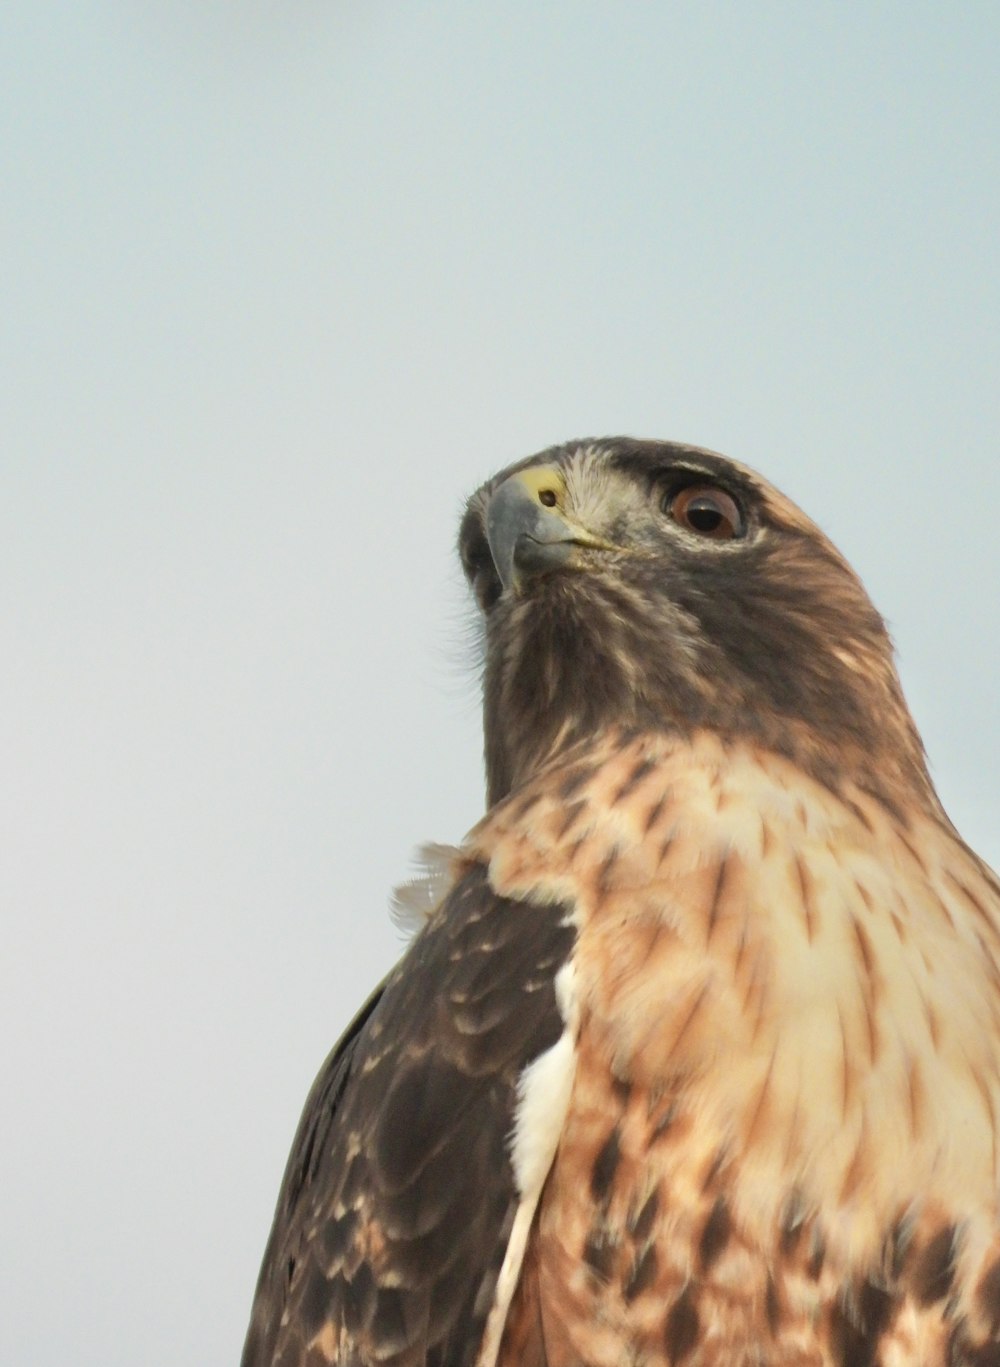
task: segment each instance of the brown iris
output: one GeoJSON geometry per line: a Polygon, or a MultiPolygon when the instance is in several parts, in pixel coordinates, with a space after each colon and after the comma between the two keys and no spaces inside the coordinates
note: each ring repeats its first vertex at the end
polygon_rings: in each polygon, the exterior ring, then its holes
{"type": "Polygon", "coordinates": [[[675,522],[689,532],[708,539],[727,540],[742,535],[744,529],[742,513],[736,501],[726,492],[716,486],[705,484],[695,484],[684,488],[670,498],[666,504],[666,509],[675,522]]]}

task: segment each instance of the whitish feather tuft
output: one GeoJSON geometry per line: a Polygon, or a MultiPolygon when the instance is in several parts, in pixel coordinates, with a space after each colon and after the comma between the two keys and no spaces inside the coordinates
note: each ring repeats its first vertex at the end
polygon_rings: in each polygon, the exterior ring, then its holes
{"type": "Polygon", "coordinates": [[[418,848],[414,856],[415,872],[413,876],[397,886],[390,896],[389,913],[394,925],[407,936],[415,935],[442,902],[454,880],[455,866],[462,853],[455,846],[433,843],[426,843],[418,848]]]}

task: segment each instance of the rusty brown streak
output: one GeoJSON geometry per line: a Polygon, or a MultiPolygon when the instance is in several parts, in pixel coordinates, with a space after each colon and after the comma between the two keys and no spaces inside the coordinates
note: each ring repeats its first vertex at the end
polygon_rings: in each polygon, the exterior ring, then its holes
{"type": "Polygon", "coordinates": [[[707,927],[707,942],[711,942],[714,930],[717,922],[729,867],[729,856],[724,856],[720,862],[708,910],[707,927]]]}
{"type": "Polygon", "coordinates": [[[801,901],[804,916],[807,938],[811,945],[813,941],[815,931],[814,916],[814,910],[812,904],[812,897],[811,880],[802,857],[796,855],[794,862],[799,882],[801,901]]]}

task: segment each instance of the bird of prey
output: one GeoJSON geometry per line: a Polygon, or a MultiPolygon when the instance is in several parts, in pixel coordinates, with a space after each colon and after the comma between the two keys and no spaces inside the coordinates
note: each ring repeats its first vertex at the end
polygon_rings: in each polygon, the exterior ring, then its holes
{"type": "Polygon", "coordinates": [[[938,802],[898,680],[886,628],[851,568],[812,522],[755,472],[691,445],[613,439],[568,443],[508,467],[471,496],[460,530],[460,556],[483,618],[487,813],[446,863],[412,946],[337,1044],[310,1094],[287,1168],[253,1306],[243,1367],[996,1367],[1000,1362],[1000,884],[958,835],[938,802]]]}

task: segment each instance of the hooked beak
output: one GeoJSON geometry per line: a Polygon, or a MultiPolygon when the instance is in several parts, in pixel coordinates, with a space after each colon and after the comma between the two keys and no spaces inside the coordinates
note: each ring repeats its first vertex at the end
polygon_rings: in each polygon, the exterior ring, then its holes
{"type": "Polygon", "coordinates": [[[486,532],[491,554],[504,589],[519,589],[531,578],[557,569],[570,562],[577,548],[583,546],[611,549],[610,545],[570,519],[565,513],[566,487],[562,472],[557,466],[535,466],[511,476],[491,494],[486,515],[486,532]]]}

